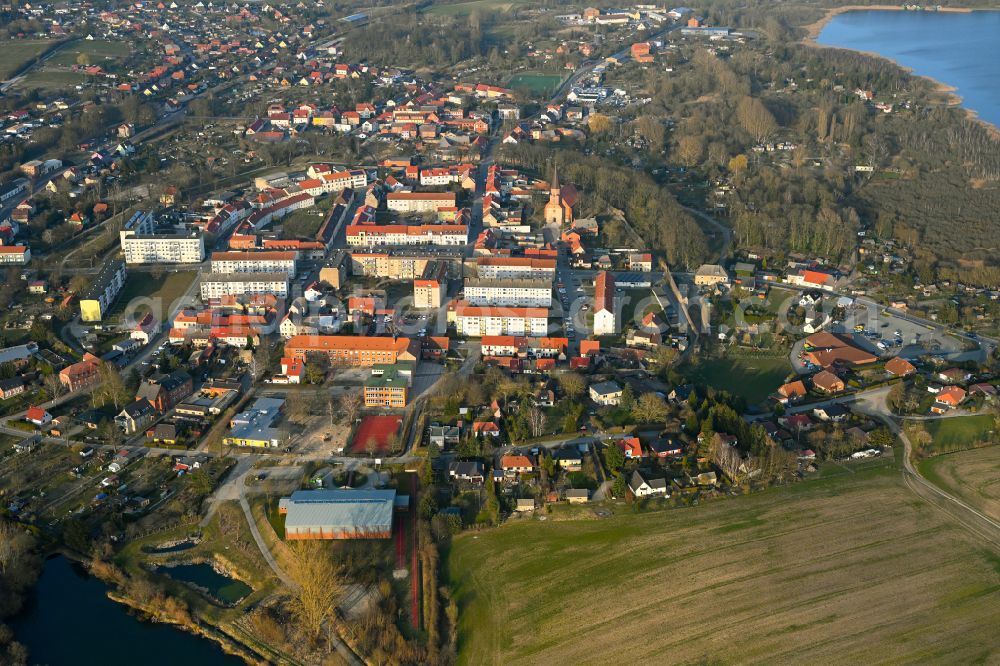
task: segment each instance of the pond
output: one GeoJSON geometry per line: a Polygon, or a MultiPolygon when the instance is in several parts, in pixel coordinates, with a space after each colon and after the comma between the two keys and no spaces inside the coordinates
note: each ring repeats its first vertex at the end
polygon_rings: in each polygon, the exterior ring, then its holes
{"type": "Polygon", "coordinates": [[[122,666],[139,663],[145,666],[173,666],[179,663],[189,666],[241,666],[244,660],[224,653],[216,643],[165,624],[145,622],[130,614],[126,607],[107,598],[105,584],[89,575],[78,565],[63,557],[55,557],[47,560],[33,595],[23,612],[11,622],[17,640],[26,646],[30,652],[29,663],[53,666],[71,666],[100,663],[105,666],[122,666]]]}
{"type": "Polygon", "coordinates": [[[185,583],[206,592],[211,598],[229,606],[234,605],[247,596],[252,592],[252,588],[241,581],[226,576],[216,571],[211,564],[207,562],[155,567],[154,572],[171,578],[176,581],[185,583]]]}

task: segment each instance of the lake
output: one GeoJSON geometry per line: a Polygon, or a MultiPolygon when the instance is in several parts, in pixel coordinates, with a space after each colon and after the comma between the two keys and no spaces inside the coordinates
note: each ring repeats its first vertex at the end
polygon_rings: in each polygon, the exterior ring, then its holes
{"type": "Polygon", "coordinates": [[[145,622],[129,614],[126,607],[107,598],[105,584],[89,576],[76,564],[63,557],[55,557],[46,561],[42,574],[25,610],[11,622],[17,640],[30,650],[29,663],[51,666],[77,666],[81,664],[165,666],[244,666],[243,660],[224,653],[216,643],[165,624],[145,622]]]}
{"type": "Polygon", "coordinates": [[[877,53],[913,70],[914,74],[929,77],[954,88],[963,100],[963,106],[977,113],[980,118],[1000,127],[1000,61],[995,48],[1000,41],[1000,11],[979,11],[967,13],[909,11],[863,10],[846,12],[835,16],[825,25],[816,41],[820,44],[877,53]]]}

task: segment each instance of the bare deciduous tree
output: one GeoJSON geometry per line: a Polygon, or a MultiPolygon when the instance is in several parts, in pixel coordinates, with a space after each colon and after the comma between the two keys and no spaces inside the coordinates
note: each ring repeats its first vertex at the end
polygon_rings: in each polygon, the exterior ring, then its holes
{"type": "Polygon", "coordinates": [[[342,581],[327,544],[319,541],[299,541],[292,544],[295,562],[288,572],[298,587],[294,597],[293,610],[305,634],[315,641],[319,637],[325,623],[334,614],[336,605],[342,593],[342,581]]]}
{"type": "Polygon", "coordinates": [[[747,96],[742,98],[737,107],[737,118],[744,129],[758,144],[765,141],[777,130],[777,124],[772,114],[759,99],[747,96]]]}
{"type": "Polygon", "coordinates": [[[543,411],[536,407],[532,407],[528,415],[528,420],[531,431],[533,437],[539,437],[544,434],[544,432],[546,421],[546,417],[543,411]]]}

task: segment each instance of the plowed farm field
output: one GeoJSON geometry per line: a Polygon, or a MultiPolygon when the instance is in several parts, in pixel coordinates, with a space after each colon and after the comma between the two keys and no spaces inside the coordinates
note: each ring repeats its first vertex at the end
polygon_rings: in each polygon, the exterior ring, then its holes
{"type": "Polygon", "coordinates": [[[623,504],[613,508],[614,515],[584,507],[555,511],[544,520],[515,520],[496,530],[462,534],[453,544],[447,565],[460,605],[460,663],[469,664],[732,663],[974,663],[1000,660],[995,628],[1000,624],[1000,556],[908,491],[895,468],[841,475],[684,509],[639,514],[623,504]]]}

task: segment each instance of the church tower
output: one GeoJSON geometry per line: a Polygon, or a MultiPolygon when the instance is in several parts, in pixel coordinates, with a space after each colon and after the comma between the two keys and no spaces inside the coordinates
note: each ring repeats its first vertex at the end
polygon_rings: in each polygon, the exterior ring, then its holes
{"type": "Polygon", "coordinates": [[[559,181],[557,167],[554,166],[552,181],[550,187],[550,193],[549,200],[544,209],[544,218],[546,225],[551,224],[562,226],[572,223],[572,207],[563,200],[562,191],[559,181]]]}

